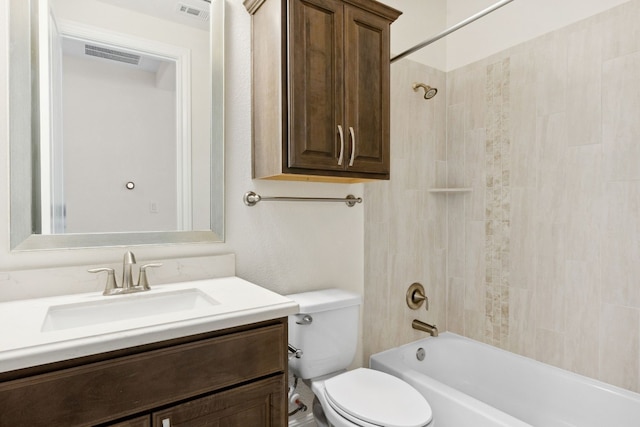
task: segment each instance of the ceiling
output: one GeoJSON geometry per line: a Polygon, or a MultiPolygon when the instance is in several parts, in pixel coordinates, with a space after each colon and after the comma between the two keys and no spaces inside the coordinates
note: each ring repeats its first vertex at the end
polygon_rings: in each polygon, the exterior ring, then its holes
{"type": "Polygon", "coordinates": [[[210,0],[97,0],[105,3],[139,12],[162,19],[197,28],[208,31],[210,23],[208,18],[210,7],[210,0]],[[199,17],[194,16],[195,11],[205,12],[199,14],[199,17]],[[181,7],[184,12],[178,12],[181,7]],[[202,18],[206,14],[207,20],[202,18]]]}

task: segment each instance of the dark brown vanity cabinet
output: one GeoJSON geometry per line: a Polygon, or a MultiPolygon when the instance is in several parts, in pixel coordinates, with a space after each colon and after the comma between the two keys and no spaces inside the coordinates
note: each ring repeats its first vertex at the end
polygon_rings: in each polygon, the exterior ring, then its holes
{"type": "Polygon", "coordinates": [[[287,386],[287,319],[277,320],[158,343],[17,371],[0,374],[0,426],[56,426],[169,427],[198,425],[236,427],[279,427],[287,424],[286,400],[287,386]]]}
{"type": "Polygon", "coordinates": [[[355,182],[376,179],[389,179],[390,169],[389,122],[390,82],[390,25],[401,13],[374,0],[245,0],[245,6],[252,15],[253,99],[253,178],[348,182],[355,182]]]}
{"type": "Polygon", "coordinates": [[[190,427],[199,425],[232,427],[269,426],[277,427],[287,425],[286,421],[282,420],[282,412],[272,410],[273,407],[278,405],[278,401],[282,400],[284,387],[284,377],[267,379],[202,398],[193,400],[183,404],[172,407],[163,411],[154,412],[152,416],[152,426],[156,427],[190,427]]]}

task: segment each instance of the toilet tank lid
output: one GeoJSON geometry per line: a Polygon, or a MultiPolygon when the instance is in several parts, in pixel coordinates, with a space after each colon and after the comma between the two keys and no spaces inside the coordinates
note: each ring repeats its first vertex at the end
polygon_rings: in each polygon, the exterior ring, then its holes
{"type": "Polygon", "coordinates": [[[298,303],[300,307],[299,313],[314,313],[358,305],[362,304],[362,298],[359,294],[339,289],[333,288],[287,295],[287,297],[298,303]]]}

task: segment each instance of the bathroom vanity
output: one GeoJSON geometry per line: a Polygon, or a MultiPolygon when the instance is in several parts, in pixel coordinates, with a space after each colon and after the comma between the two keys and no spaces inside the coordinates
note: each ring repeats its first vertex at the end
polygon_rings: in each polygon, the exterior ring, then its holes
{"type": "Polygon", "coordinates": [[[287,387],[287,315],[297,311],[297,304],[286,298],[234,277],[176,284],[152,290],[149,295],[130,296],[133,304],[143,304],[148,297],[155,298],[154,305],[164,304],[156,295],[166,293],[174,302],[184,297],[175,297],[195,289],[205,297],[217,298],[209,307],[201,301],[166,315],[149,314],[126,321],[132,328],[122,329],[122,321],[112,320],[99,312],[107,305],[113,305],[120,314],[127,296],[106,297],[89,294],[1,304],[0,323],[19,311],[40,319],[25,324],[19,337],[6,335],[7,326],[1,326],[3,341],[0,345],[0,415],[0,425],[59,426],[190,426],[202,424],[232,426],[281,426],[287,423],[286,391],[287,387]],[[98,320],[92,325],[72,325],[73,320],[85,321],[83,309],[86,305],[98,320]],[[29,327],[37,324],[41,325],[38,334],[29,327]]]}

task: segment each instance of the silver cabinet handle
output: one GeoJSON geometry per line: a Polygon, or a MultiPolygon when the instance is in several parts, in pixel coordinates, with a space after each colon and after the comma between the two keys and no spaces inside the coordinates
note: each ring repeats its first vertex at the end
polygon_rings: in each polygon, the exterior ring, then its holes
{"type": "Polygon", "coordinates": [[[355,157],[355,150],[356,152],[355,143],[355,132],[353,128],[354,127],[349,127],[350,134],[351,140],[351,146],[352,146],[351,150],[351,154],[349,163],[349,167],[353,166],[355,157]]]}
{"type": "Polygon", "coordinates": [[[343,162],[344,152],[344,137],[343,130],[341,126],[342,125],[337,125],[339,134],[340,136],[340,152],[338,162],[337,164],[341,166],[343,162]]]}

